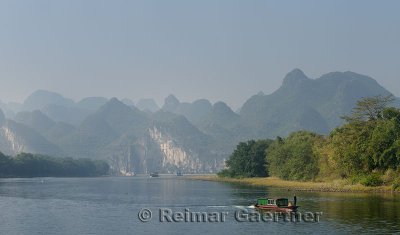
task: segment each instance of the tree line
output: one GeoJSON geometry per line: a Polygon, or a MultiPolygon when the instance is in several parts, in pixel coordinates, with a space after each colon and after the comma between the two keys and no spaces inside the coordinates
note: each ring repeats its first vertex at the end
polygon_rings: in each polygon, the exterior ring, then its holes
{"type": "Polygon", "coordinates": [[[291,133],[287,138],[278,137],[274,140],[253,140],[239,143],[226,163],[228,168],[218,174],[222,177],[255,177],[276,176],[285,180],[308,181],[322,181],[330,179],[347,179],[353,184],[358,182],[367,186],[376,186],[384,184],[391,184],[395,188],[400,187],[400,110],[394,107],[387,107],[394,100],[391,95],[387,97],[378,96],[365,98],[357,102],[356,107],[352,110],[351,115],[342,117],[347,123],[332,130],[328,136],[306,131],[299,131],[291,133]]]}
{"type": "Polygon", "coordinates": [[[99,160],[65,158],[58,158],[39,154],[21,153],[13,157],[7,156],[0,152],[0,177],[72,177],[97,176],[106,175],[109,170],[109,166],[106,162],[99,160]]]}

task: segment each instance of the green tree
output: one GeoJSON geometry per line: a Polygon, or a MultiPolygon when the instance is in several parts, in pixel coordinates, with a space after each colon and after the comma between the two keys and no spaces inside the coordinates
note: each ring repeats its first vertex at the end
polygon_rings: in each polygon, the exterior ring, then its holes
{"type": "Polygon", "coordinates": [[[318,173],[318,159],[313,150],[313,146],[316,139],[322,137],[315,133],[304,131],[299,131],[290,134],[288,138],[284,139],[278,138],[276,140],[266,151],[266,157],[267,165],[270,175],[276,176],[282,179],[289,180],[296,180],[301,181],[314,180],[318,173]]]}
{"type": "Polygon", "coordinates": [[[230,168],[220,172],[218,176],[239,177],[264,177],[268,175],[268,173],[265,167],[265,157],[264,153],[266,148],[274,141],[270,140],[260,140],[258,141],[252,140],[245,142],[240,142],[230,157],[226,162],[226,165],[230,168]]]}
{"type": "Polygon", "coordinates": [[[352,111],[352,116],[341,117],[348,121],[348,123],[332,131],[330,135],[331,141],[330,141],[334,154],[333,158],[342,177],[347,177],[351,175],[356,175],[362,173],[369,173],[374,170],[385,169],[390,165],[395,164],[395,156],[392,154],[397,151],[393,145],[398,138],[400,128],[400,114],[398,110],[392,107],[386,108],[387,105],[394,100],[392,95],[385,97],[380,95],[373,97],[365,98],[357,102],[356,106],[352,111]]]}
{"type": "Polygon", "coordinates": [[[357,106],[353,108],[352,112],[352,116],[343,116],[342,118],[348,121],[371,120],[375,120],[379,119],[383,117],[382,112],[387,106],[390,103],[394,101],[393,95],[391,95],[384,97],[381,95],[377,95],[379,96],[363,98],[362,100],[357,101],[356,105],[357,106]]]}

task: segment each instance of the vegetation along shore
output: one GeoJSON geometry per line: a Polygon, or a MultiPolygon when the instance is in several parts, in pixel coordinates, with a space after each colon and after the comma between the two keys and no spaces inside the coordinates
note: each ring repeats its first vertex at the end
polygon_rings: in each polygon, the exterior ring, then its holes
{"type": "Polygon", "coordinates": [[[322,182],[313,182],[309,181],[305,182],[297,181],[289,181],[280,179],[277,177],[262,177],[244,178],[240,178],[220,177],[217,175],[204,175],[200,176],[194,176],[186,177],[186,179],[197,180],[212,181],[221,182],[234,183],[257,187],[275,187],[284,188],[291,191],[309,191],[332,192],[400,192],[400,191],[393,191],[391,186],[377,186],[373,187],[365,186],[359,183],[354,184],[350,183],[346,180],[339,179],[330,181],[322,182]]]}
{"type": "Polygon", "coordinates": [[[391,97],[375,96],[358,101],[350,116],[341,117],[347,121],[343,126],[335,128],[329,135],[325,136],[306,131],[299,131],[291,133],[287,138],[276,137],[275,139],[252,140],[240,143],[226,162],[228,168],[219,172],[217,176],[195,177],[197,179],[241,183],[254,186],[276,186],[296,190],[335,191],[400,192],[400,110],[394,107],[387,106],[395,100],[391,97]]]}
{"type": "Polygon", "coordinates": [[[104,161],[87,159],[83,158],[79,159],[67,158],[58,158],[39,154],[21,153],[13,157],[5,155],[0,152],[0,178],[25,177],[88,177],[108,175],[109,165],[104,161]]]}

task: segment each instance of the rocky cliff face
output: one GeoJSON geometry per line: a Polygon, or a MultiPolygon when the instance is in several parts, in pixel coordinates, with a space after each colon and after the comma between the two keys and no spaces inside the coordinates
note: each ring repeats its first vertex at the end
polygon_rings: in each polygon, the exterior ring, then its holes
{"type": "Polygon", "coordinates": [[[211,165],[201,162],[199,159],[198,153],[194,153],[191,149],[186,150],[179,146],[179,144],[172,137],[155,127],[149,129],[149,134],[152,139],[158,144],[159,148],[162,153],[162,167],[168,169],[172,170],[174,169],[184,171],[194,172],[198,172],[198,169],[205,169],[209,172],[219,166],[211,165]]]}
{"type": "Polygon", "coordinates": [[[34,130],[22,124],[15,122],[11,120],[6,120],[0,127],[0,152],[9,155],[14,155],[23,152],[30,152],[35,153],[46,154],[54,156],[65,156],[59,148],[54,144],[50,142],[37,132],[34,130]]]}
{"type": "Polygon", "coordinates": [[[22,139],[14,132],[9,128],[6,126],[2,126],[0,129],[0,146],[2,146],[2,149],[1,149],[3,153],[9,155],[13,155],[22,152],[27,152],[29,151],[25,146],[22,139]]]}
{"type": "Polygon", "coordinates": [[[125,139],[111,147],[113,150],[107,155],[107,159],[114,174],[126,175],[130,175],[134,173],[148,173],[154,171],[165,172],[169,172],[165,169],[161,168],[162,155],[161,152],[149,137],[144,137],[137,139],[131,139],[129,138],[125,139]]]}
{"type": "Polygon", "coordinates": [[[156,126],[153,126],[149,128],[146,136],[132,141],[127,144],[119,144],[119,152],[114,152],[108,156],[108,160],[114,173],[124,175],[131,175],[133,172],[138,173],[148,173],[153,171],[157,171],[161,173],[174,173],[178,171],[185,173],[213,173],[218,171],[223,168],[225,159],[215,156],[217,158],[205,159],[201,159],[200,154],[193,150],[184,147],[168,133],[165,132],[156,126]]]}

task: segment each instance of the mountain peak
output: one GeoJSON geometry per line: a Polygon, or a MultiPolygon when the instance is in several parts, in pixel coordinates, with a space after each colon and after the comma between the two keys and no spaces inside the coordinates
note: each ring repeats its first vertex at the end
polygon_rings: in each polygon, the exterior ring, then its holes
{"type": "Polygon", "coordinates": [[[117,99],[117,98],[114,97],[109,100],[96,111],[97,114],[102,113],[103,115],[111,113],[117,113],[123,111],[129,110],[130,108],[126,105],[117,99]]]}
{"type": "Polygon", "coordinates": [[[309,79],[303,72],[303,71],[297,68],[295,69],[294,69],[286,75],[283,81],[283,84],[284,86],[289,85],[293,83],[296,83],[300,81],[308,80],[309,79]]]}
{"type": "Polygon", "coordinates": [[[46,106],[52,104],[64,106],[68,107],[69,106],[73,106],[75,102],[73,100],[65,98],[61,95],[57,93],[49,91],[43,90],[38,90],[34,92],[24,100],[24,105],[27,110],[32,110],[44,108],[46,106]]]}
{"type": "Polygon", "coordinates": [[[143,127],[143,125],[147,119],[136,107],[130,107],[126,105],[119,100],[113,96],[107,103],[100,107],[97,111],[86,118],[84,122],[84,126],[91,125],[90,122],[99,122],[95,125],[101,126],[101,123],[106,123],[112,128],[115,133],[122,133],[137,127],[137,130],[143,127]]]}
{"type": "Polygon", "coordinates": [[[111,109],[113,110],[116,109],[128,109],[130,108],[115,97],[113,97],[107,102],[103,105],[102,105],[98,111],[103,111],[111,109]]]}
{"type": "Polygon", "coordinates": [[[324,80],[328,79],[332,80],[345,81],[349,81],[357,79],[367,81],[365,82],[370,82],[376,85],[378,85],[380,86],[376,80],[366,75],[361,74],[350,71],[345,71],[347,72],[331,72],[323,75],[319,78],[318,79],[324,80]]]}
{"type": "Polygon", "coordinates": [[[228,109],[230,110],[229,106],[225,103],[221,101],[219,101],[217,102],[213,105],[214,110],[215,109],[221,109],[228,110],[228,109]]]}
{"type": "Polygon", "coordinates": [[[236,126],[237,122],[239,118],[239,115],[233,112],[229,106],[225,103],[220,101],[215,103],[212,107],[197,123],[200,127],[201,129],[210,131],[209,127],[210,128],[214,130],[211,131],[216,131],[213,129],[217,126],[220,128],[230,129],[236,126]]]}
{"type": "Polygon", "coordinates": [[[223,117],[221,116],[237,116],[237,114],[233,112],[231,108],[225,103],[221,101],[215,102],[211,109],[209,113],[213,113],[211,114],[216,115],[223,117]]]}
{"type": "Polygon", "coordinates": [[[163,108],[161,108],[167,111],[172,111],[176,109],[179,105],[180,103],[178,99],[173,95],[172,94],[170,95],[169,96],[165,98],[163,108]]]}
{"type": "Polygon", "coordinates": [[[180,103],[179,101],[174,95],[170,94],[169,96],[165,98],[165,102],[166,104],[170,104],[175,105],[180,103]]]}
{"type": "Polygon", "coordinates": [[[115,102],[122,103],[122,102],[117,99],[119,98],[113,97],[112,97],[109,102],[112,103],[117,103],[115,102]]]}
{"type": "Polygon", "coordinates": [[[208,108],[212,106],[209,100],[205,99],[197,99],[199,100],[195,100],[192,104],[197,106],[198,105],[203,105],[208,107],[208,108]]]}

